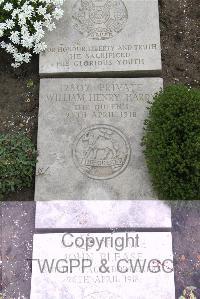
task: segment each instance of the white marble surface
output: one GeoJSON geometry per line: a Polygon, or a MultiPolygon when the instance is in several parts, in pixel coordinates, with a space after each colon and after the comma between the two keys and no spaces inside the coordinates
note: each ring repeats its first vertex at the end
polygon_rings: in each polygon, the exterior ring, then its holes
{"type": "Polygon", "coordinates": [[[75,73],[82,74],[86,73],[91,75],[115,73],[130,72],[140,76],[145,74],[160,75],[161,69],[160,35],[159,24],[158,0],[114,0],[110,1],[106,0],[95,0],[91,1],[85,0],[66,0],[64,6],[64,16],[57,24],[57,29],[45,35],[45,41],[48,46],[46,51],[40,55],[40,76],[46,76],[59,75],[69,76],[75,73]]]}
{"type": "Polygon", "coordinates": [[[152,200],[143,201],[137,200],[133,201],[125,200],[108,201],[104,200],[87,201],[84,200],[80,201],[59,201],[37,202],[36,207],[36,220],[35,224],[37,229],[73,228],[116,228],[171,228],[171,208],[164,202],[156,200],[152,201],[152,200]]]}
{"type": "Polygon", "coordinates": [[[32,271],[32,283],[30,299],[159,299],[175,299],[175,295],[173,265],[172,242],[171,233],[161,232],[144,232],[140,233],[117,233],[111,234],[107,233],[87,234],[79,234],[75,233],[70,235],[56,234],[36,234],[34,237],[33,254],[32,271]],[[98,249],[97,242],[101,241],[101,249],[98,249]],[[83,246],[79,249],[75,244],[81,245],[83,241],[83,246]],[[103,263],[107,263],[105,268],[100,268],[103,263]],[[50,266],[51,270],[47,270],[47,262],[50,266]],[[86,248],[85,244],[90,244],[90,248],[86,248]],[[46,262],[46,266],[43,268],[44,259],[46,262]],[[122,243],[123,241],[125,246],[120,247],[122,243]],[[122,248],[122,250],[117,250],[116,248],[122,248]],[[73,265],[70,269],[70,264],[73,265]]]}

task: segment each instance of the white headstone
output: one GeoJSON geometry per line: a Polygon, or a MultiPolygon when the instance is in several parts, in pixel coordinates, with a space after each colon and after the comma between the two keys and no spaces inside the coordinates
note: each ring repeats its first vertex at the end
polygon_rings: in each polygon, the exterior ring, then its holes
{"type": "Polygon", "coordinates": [[[157,232],[127,233],[104,233],[88,234],[84,233],[80,234],[76,233],[35,235],[34,239],[32,271],[32,278],[31,299],[107,299],[175,299],[172,246],[171,233],[157,232]],[[47,271],[47,265],[49,265],[49,269],[47,271]]]}
{"type": "Polygon", "coordinates": [[[157,0],[66,0],[64,3],[64,17],[57,23],[57,29],[46,34],[45,41],[48,46],[45,52],[40,55],[40,75],[44,76],[61,75],[70,76],[74,74],[86,74],[95,76],[104,74],[122,74],[122,72],[131,73],[138,75],[150,74],[155,76],[161,74],[161,63],[160,40],[158,2],[157,0]]]}
{"type": "Polygon", "coordinates": [[[82,79],[41,79],[40,94],[40,101],[38,135],[38,151],[39,155],[37,164],[35,197],[37,201],[60,200],[103,200],[128,199],[133,200],[137,199],[147,200],[156,198],[151,186],[141,144],[143,135],[144,120],[147,116],[149,103],[153,98],[154,94],[162,88],[162,79],[158,78],[94,79],[82,79]]]}

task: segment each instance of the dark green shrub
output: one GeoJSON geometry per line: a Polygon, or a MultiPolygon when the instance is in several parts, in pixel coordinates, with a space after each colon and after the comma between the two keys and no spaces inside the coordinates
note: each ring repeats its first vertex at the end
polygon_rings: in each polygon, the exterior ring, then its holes
{"type": "Polygon", "coordinates": [[[170,200],[200,200],[200,90],[196,89],[189,89],[185,86],[181,85],[174,85],[168,87],[156,95],[152,104],[149,110],[149,116],[145,123],[145,133],[144,140],[146,161],[152,180],[153,185],[158,194],[161,199],[170,200]]]}
{"type": "Polygon", "coordinates": [[[30,187],[32,184],[33,177],[36,161],[36,152],[34,146],[29,138],[22,134],[17,134],[13,135],[7,134],[0,134],[0,196],[9,192],[22,189],[24,187],[30,187]]]}

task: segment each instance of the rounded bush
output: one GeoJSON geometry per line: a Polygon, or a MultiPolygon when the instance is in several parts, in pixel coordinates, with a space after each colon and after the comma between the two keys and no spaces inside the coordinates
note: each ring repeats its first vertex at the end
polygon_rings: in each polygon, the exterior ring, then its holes
{"type": "Polygon", "coordinates": [[[190,89],[182,85],[173,85],[165,88],[165,90],[155,95],[154,100],[149,109],[149,116],[145,122],[144,151],[148,167],[154,188],[157,192],[160,199],[169,200],[200,200],[200,90],[196,89],[190,89]]]}
{"type": "Polygon", "coordinates": [[[29,138],[22,134],[17,134],[13,135],[9,134],[0,134],[0,194],[1,196],[11,191],[19,190],[25,187],[30,187],[32,184],[36,161],[36,151],[33,144],[29,138]]]}

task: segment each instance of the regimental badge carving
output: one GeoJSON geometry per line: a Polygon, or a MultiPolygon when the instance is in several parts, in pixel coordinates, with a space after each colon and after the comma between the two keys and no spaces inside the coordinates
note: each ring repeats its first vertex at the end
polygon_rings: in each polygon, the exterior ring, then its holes
{"type": "Polygon", "coordinates": [[[73,23],[73,27],[80,32],[85,36],[91,39],[102,40],[111,38],[120,32],[124,28],[128,18],[128,13],[124,3],[122,0],[78,0],[75,4],[73,8],[72,17],[73,23]]]}
{"type": "Polygon", "coordinates": [[[73,157],[75,164],[79,170],[84,174],[93,179],[101,180],[110,179],[117,176],[125,170],[128,164],[130,159],[131,149],[130,145],[127,139],[123,133],[118,129],[112,126],[108,125],[95,125],[84,130],[78,135],[74,143],[73,148],[73,157]]]}

